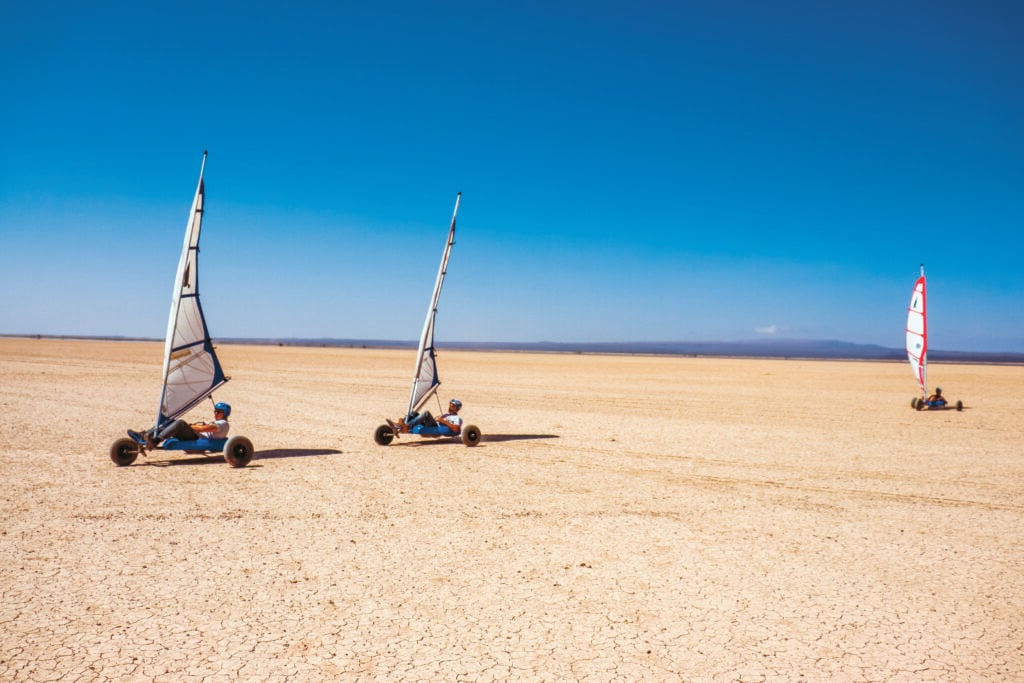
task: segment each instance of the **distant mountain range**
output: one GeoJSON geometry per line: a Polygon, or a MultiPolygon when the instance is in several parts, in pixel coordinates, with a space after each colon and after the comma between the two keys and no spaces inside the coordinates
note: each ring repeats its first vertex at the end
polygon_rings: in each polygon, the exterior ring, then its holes
{"type": "MultiPolygon", "coordinates": [[[[697,357],[730,357],[828,359],[904,361],[907,353],[901,349],[869,344],[859,344],[834,340],[758,339],[746,341],[598,342],[458,342],[438,343],[438,348],[465,350],[592,354],[673,355],[697,357]]],[[[416,341],[338,339],[332,338],[216,338],[216,343],[353,348],[416,348],[416,341]]],[[[929,360],[966,363],[1024,364],[1024,353],[945,351],[929,350],[929,360]]],[[[147,341],[163,341],[151,338],[43,335],[0,335],[7,337],[31,337],[57,339],[93,339],[147,341]]]]}
{"type": "MultiPolygon", "coordinates": [[[[906,361],[906,352],[902,349],[832,340],[759,339],[746,341],[607,342],[459,342],[437,343],[438,348],[466,350],[593,354],[674,355],[686,356],[829,359],[877,360],[906,361]]],[[[219,339],[225,343],[242,343],[359,348],[416,348],[416,341],[323,339],[219,339]]],[[[1024,364],[1024,353],[997,353],[930,350],[928,360],[954,362],[1024,364]]]]}

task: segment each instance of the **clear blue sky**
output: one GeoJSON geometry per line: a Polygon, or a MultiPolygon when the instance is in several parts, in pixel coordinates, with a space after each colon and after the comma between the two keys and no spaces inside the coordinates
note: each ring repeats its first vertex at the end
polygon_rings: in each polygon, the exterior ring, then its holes
{"type": "Polygon", "coordinates": [[[0,8],[1,135],[0,230],[5,258],[0,274],[0,333],[163,336],[176,263],[204,148],[210,150],[199,283],[213,337],[321,337],[410,340],[418,337],[457,191],[463,192],[458,233],[438,318],[437,341],[603,341],[732,340],[764,337],[830,339],[902,347],[907,302],[921,262],[929,271],[931,346],[946,350],[1024,351],[1024,3],[1014,0],[602,2],[95,2],[4,2],[0,8]]]}

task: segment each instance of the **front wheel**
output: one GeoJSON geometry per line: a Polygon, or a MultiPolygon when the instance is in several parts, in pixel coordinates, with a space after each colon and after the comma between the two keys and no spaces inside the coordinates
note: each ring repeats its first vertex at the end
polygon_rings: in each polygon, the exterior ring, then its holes
{"type": "Polygon", "coordinates": [[[378,445],[385,446],[389,445],[392,441],[394,437],[394,431],[390,426],[385,424],[378,427],[375,431],[374,436],[374,440],[378,445]]]}
{"type": "Polygon", "coordinates": [[[139,444],[133,440],[128,438],[121,438],[114,442],[111,446],[109,454],[112,462],[119,466],[127,466],[133,463],[136,459],[139,453],[139,444]]]}
{"type": "Polygon", "coordinates": [[[462,429],[461,438],[464,445],[471,447],[477,445],[482,440],[482,435],[478,427],[474,425],[468,425],[462,429]]]}
{"type": "Polygon", "coordinates": [[[252,443],[248,438],[241,436],[236,436],[229,439],[224,448],[223,455],[228,464],[232,467],[244,467],[251,461],[254,455],[254,448],[252,443]]]}
{"type": "Polygon", "coordinates": [[[919,400],[916,396],[911,400],[911,404],[910,404],[912,408],[917,409],[919,400]]]}
{"type": "Polygon", "coordinates": [[[958,411],[962,411],[963,407],[963,402],[959,399],[956,403],[956,410],[958,411]]]}

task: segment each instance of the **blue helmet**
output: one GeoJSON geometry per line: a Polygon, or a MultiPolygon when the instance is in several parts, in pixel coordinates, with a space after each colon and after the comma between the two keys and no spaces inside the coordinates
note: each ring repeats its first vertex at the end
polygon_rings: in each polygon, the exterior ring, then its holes
{"type": "Polygon", "coordinates": [[[223,411],[225,418],[229,417],[231,413],[231,406],[228,404],[223,402],[219,402],[215,404],[214,409],[216,411],[223,411]]]}
{"type": "Polygon", "coordinates": [[[462,405],[462,402],[458,399],[454,398],[450,400],[449,405],[453,407],[457,410],[461,409],[462,405]]]}

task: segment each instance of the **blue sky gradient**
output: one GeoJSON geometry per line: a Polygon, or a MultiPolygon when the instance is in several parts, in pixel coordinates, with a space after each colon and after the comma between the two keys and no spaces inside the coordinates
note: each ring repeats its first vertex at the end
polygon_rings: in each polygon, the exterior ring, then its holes
{"type": "Polygon", "coordinates": [[[921,262],[929,274],[931,347],[946,350],[1024,352],[1024,77],[1024,4],[1014,1],[725,2],[531,2],[255,3],[5,3],[0,10],[0,70],[4,87],[0,219],[5,265],[1,272],[0,333],[162,336],[184,228],[204,149],[210,149],[199,286],[211,331],[215,337],[317,337],[412,340],[419,334],[456,194],[463,191],[457,236],[438,318],[437,339],[456,341],[662,341],[814,338],[902,347],[906,305],[921,262]]]}

